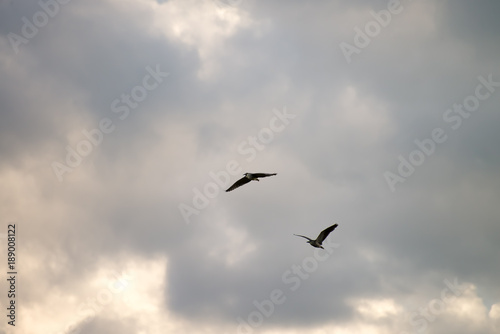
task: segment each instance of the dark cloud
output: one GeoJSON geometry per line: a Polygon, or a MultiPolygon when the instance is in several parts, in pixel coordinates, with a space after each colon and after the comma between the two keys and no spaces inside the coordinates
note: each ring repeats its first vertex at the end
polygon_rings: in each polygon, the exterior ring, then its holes
{"type": "MultiPolygon", "coordinates": [[[[25,300],[31,311],[46,304],[35,288],[55,286],[59,294],[85,300],[89,291],[74,292],[98,275],[104,262],[119,270],[132,258],[147,261],[162,255],[167,259],[164,284],[143,295],[146,302],[158,297],[157,314],[172,316],[184,326],[203,324],[209,330],[235,332],[238,316],[245,320],[277,288],[286,298],[263,323],[262,329],[290,330],[332,326],[374,325],[397,332],[409,329],[404,317],[438,297],[446,279],[472,283],[477,289],[458,301],[476,305],[475,298],[484,298],[486,308],[498,302],[498,239],[499,159],[496,153],[499,93],[495,91],[455,130],[443,117],[447,110],[474,93],[482,75],[498,81],[498,22],[493,14],[497,6],[491,1],[482,6],[462,2],[401,1],[405,9],[348,63],[338,44],[354,43],[355,27],[374,19],[369,12],[387,9],[387,2],[356,1],[352,3],[283,1],[263,3],[244,1],[230,6],[192,2],[140,3],[127,8],[115,2],[69,2],[16,54],[9,44],[8,33],[22,31],[22,16],[31,17],[41,8],[37,1],[22,4],[3,4],[0,16],[0,50],[1,156],[0,182],[10,195],[3,195],[1,205],[7,216],[24,223],[23,243],[51,263],[46,267],[26,266],[39,275],[26,279],[25,300]],[[340,245],[293,290],[285,277],[299,277],[291,269],[312,260],[316,251],[293,233],[313,236],[334,221],[340,226],[329,238],[340,245]],[[115,128],[59,182],[50,165],[54,160],[66,164],[67,144],[74,148],[87,137],[81,131],[97,128],[103,118],[111,119],[115,128]],[[429,139],[434,128],[442,128],[447,139],[436,146],[392,192],[383,173],[398,173],[400,155],[408,161],[421,140],[429,139]],[[144,83],[144,76],[157,66],[169,74],[137,107],[114,113],[111,103],[144,83]],[[279,175],[225,194],[209,172],[228,173],[227,185],[246,172],[275,172],[279,175]],[[401,308],[379,319],[359,314],[362,302],[391,300],[401,308]],[[274,110],[286,110],[295,116],[267,143],[262,142],[262,129],[272,129],[274,110]],[[187,224],[178,208],[183,203],[195,211],[187,224]],[[255,158],[241,151],[242,144],[251,149],[250,138],[261,141],[254,148],[255,158]],[[201,208],[192,203],[198,190],[205,196],[201,208]],[[226,169],[231,160],[242,170],[230,175],[226,169]],[[205,192],[211,187],[219,193],[213,199],[205,192]]],[[[106,312],[79,327],[83,333],[158,331],[162,323],[144,329],[143,313],[110,318],[106,312]]],[[[452,306],[428,326],[436,333],[446,333],[456,325],[452,306]]],[[[468,333],[487,332],[488,322],[463,327],[468,333]]]]}

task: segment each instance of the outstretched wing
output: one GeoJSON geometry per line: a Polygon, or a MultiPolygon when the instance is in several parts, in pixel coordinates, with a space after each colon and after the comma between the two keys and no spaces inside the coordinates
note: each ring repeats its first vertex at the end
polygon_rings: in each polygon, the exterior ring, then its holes
{"type": "Polygon", "coordinates": [[[322,243],[326,238],[338,225],[339,224],[335,224],[331,226],[322,231],[318,236],[316,240],[319,244],[323,244],[322,243]]]}
{"type": "Polygon", "coordinates": [[[313,240],[307,237],[302,235],[298,235],[294,234],[296,236],[302,237],[308,239],[306,240],[310,241],[313,240]]]}
{"type": "Polygon", "coordinates": [[[252,173],[253,176],[257,178],[261,178],[266,177],[277,175],[277,173],[252,173]]]}
{"type": "Polygon", "coordinates": [[[233,190],[251,181],[251,180],[244,176],[244,177],[235,182],[232,186],[227,189],[226,192],[232,191],[233,190]]]}

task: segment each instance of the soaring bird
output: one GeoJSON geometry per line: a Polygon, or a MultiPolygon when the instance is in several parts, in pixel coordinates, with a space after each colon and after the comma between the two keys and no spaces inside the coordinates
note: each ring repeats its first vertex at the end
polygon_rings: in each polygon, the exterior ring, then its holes
{"type": "Polygon", "coordinates": [[[314,247],[325,249],[322,247],[322,243],[326,238],[338,225],[339,224],[335,224],[331,226],[320,232],[320,233],[316,239],[316,240],[311,239],[305,236],[299,235],[293,234],[307,239],[309,244],[314,247]]]}
{"type": "Polygon", "coordinates": [[[237,181],[230,187],[225,191],[227,192],[231,191],[253,180],[255,181],[259,181],[258,177],[259,178],[267,177],[277,175],[276,173],[269,174],[265,173],[245,173],[243,177],[237,181]]]}

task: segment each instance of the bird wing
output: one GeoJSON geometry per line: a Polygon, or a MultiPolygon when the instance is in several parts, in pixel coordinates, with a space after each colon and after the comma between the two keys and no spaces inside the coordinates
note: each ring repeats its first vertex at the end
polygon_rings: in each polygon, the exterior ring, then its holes
{"type": "Polygon", "coordinates": [[[244,176],[244,177],[235,182],[232,186],[227,189],[226,192],[232,191],[233,190],[251,181],[251,180],[244,176]]]}
{"type": "Polygon", "coordinates": [[[302,237],[307,239],[308,240],[310,241],[313,240],[307,237],[302,235],[298,235],[294,234],[296,236],[302,237]]]}
{"type": "Polygon", "coordinates": [[[272,174],[266,173],[252,173],[253,176],[257,178],[261,178],[266,177],[277,175],[277,173],[270,173],[272,174]]]}
{"type": "Polygon", "coordinates": [[[320,233],[317,238],[316,240],[320,245],[329,234],[339,225],[337,224],[335,224],[327,228],[321,232],[320,233]]]}

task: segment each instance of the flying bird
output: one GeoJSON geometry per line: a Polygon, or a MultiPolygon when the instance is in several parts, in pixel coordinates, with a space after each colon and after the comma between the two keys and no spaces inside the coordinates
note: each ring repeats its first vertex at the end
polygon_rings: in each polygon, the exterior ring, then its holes
{"type": "Polygon", "coordinates": [[[320,248],[325,249],[322,247],[322,243],[327,237],[338,225],[339,224],[335,224],[331,226],[322,231],[315,240],[309,238],[305,236],[299,235],[294,234],[294,235],[305,238],[309,241],[306,241],[312,246],[318,248],[320,248]]]}
{"type": "Polygon", "coordinates": [[[269,174],[265,173],[245,173],[243,177],[237,181],[230,187],[225,191],[227,192],[231,191],[253,180],[254,181],[259,181],[258,177],[259,178],[267,177],[277,175],[276,173],[269,174]]]}

